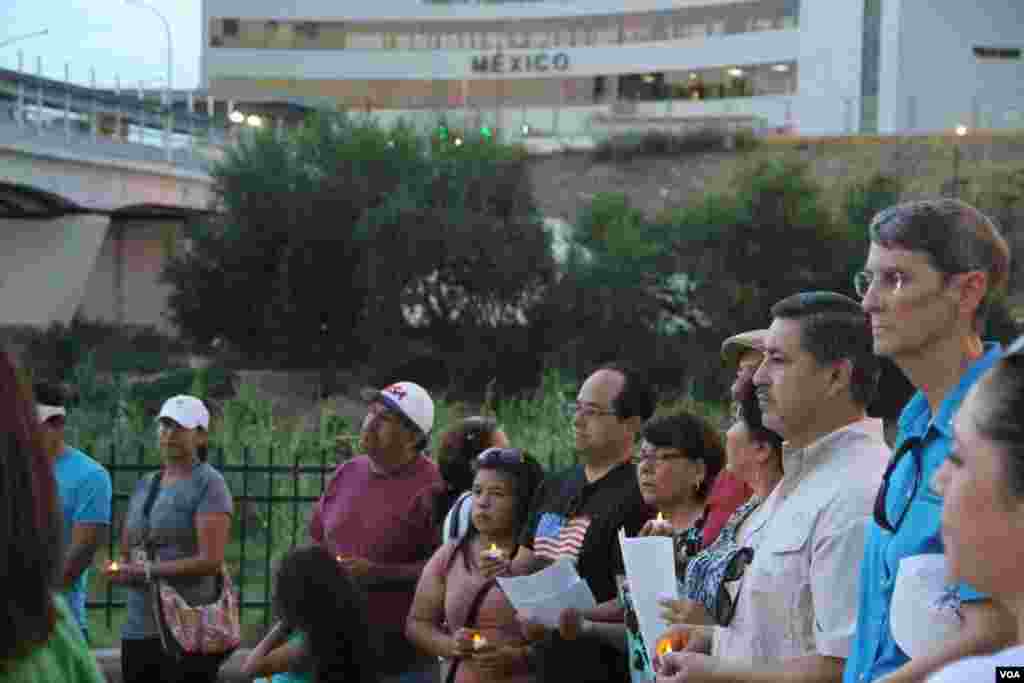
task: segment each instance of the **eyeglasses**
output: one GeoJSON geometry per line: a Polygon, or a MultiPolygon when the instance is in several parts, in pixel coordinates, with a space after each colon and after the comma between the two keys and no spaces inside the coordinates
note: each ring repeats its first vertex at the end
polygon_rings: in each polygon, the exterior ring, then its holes
{"type": "Polygon", "coordinates": [[[578,414],[585,418],[589,418],[597,416],[612,415],[618,414],[613,410],[602,408],[576,401],[570,401],[565,404],[564,408],[567,416],[571,418],[578,414]]]}
{"type": "Polygon", "coordinates": [[[910,508],[922,480],[923,470],[920,453],[914,449],[921,444],[921,438],[913,437],[904,440],[891,460],[883,476],[882,482],[875,501],[873,515],[875,523],[881,528],[892,533],[896,533],[900,527],[910,508]],[[894,471],[901,460],[909,452],[913,455],[915,466],[915,476],[913,486],[907,493],[904,500],[894,502],[901,507],[895,519],[895,524],[891,523],[887,513],[886,502],[890,481],[894,471]]]}
{"type": "Polygon", "coordinates": [[[478,455],[476,460],[478,466],[485,466],[497,464],[518,465],[524,461],[524,455],[521,449],[513,448],[492,447],[485,450],[478,455]]]}
{"type": "Polygon", "coordinates": [[[879,285],[883,292],[891,294],[898,294],[909,279],[906,274],[898,270],[883,270],[876,273],[864,270],[857,273],[854,278],[854,288],[859,297],[864,298],[877,277],[879,285]]]}
{"type": "Polygon", "coordinates": [[[673,460],[687,459],[687,455],[683,451],[676,450],[668,452],[658,453],[658,448],[655,447],[647,448],[642,447],[637,455],[632,456],[630,460],[632,464],[639,466],[649,462],[658,465],[673,460]]]}

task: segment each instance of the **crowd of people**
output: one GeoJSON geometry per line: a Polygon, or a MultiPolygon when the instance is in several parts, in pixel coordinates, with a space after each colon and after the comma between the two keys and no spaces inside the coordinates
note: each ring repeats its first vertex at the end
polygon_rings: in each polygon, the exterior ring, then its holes
{"type": "MultiPolygon", "coordinates": [[[[358,455],[340,464],[312,509],[307,541],[279,562],[272,598],[278,620],[242,663],[243,676],[285,682],[482,683],[619,682],[951,682],[993,679],[998,667],[1024,667],[1024,552],[1014,539],[1024,525],[1024,336],[1005,348],[981,338],[987,309],[1008,283],[1010,249],[991,220],[965,202],[943,199],[899,203],[872,220],[865,264],[853,283],[860,301],[835,292],[805,291],[784,298],[767,311],[768,328],[741,332],[722,343],[722,359],[734,369],[732,424],[726,432],[690,411],[659,412],[649,378],[628,364],[608,363],[588,375],[568,409],[579,465],[548,475],[491,417],[473,416],[457,422],[428,450],[434,424],[434,401],[422,386],[405,380],[368,393],[358,455]],[[619,544],[621,535],[670,537],[678,594],[660,599],[664,632],[656,645],[644,640],[619,544]],[[568,557],[591,591],[596,607],[564,610],[553,627],[518,613],[496,579],[532,574],[568,557]],[[889,358],[918,390],[901,413],[893,442],[868,410],[878,391],[881,358],[889,358]]],[[[57,386],[24,387],[10,358],[0,354],[0,546],[7,619],[0,623],[0,681],[98,681],[84,606],[89,567],[110,522],[111,479],[99,464],[64,441],[68,402],[57,386]]],[[[203,655],[174,653],[154,608],[154,582],[169,585],[189,604],[210,604],[226,591],[222,571],[234,504],[224,479],[206,460],[211,414],[195,396],[168,398],[157,417],[162,469],[137,481],[120,534],[119,555],[102,572],[129,593],[121,644],[123,681],[215,681],[229,651],[203,655]]]]}

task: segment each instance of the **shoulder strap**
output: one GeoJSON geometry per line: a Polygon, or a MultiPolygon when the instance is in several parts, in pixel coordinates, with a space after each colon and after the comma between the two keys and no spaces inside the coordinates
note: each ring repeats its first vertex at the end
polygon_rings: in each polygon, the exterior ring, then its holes
{"type": "MultiPolygon", "coordinates": [[[[492,586],[496,584],[493,578],[487,580],[478,590],[474,596],[468,611],[464,627],[472,627],[476,620],[483,601],[492,586]]],[[[453,659],[444,683],[454,683],[458,667],[462,660],[460,659],[453,659]]]]}
{"type": "Polygon", "coordinates": [[[470,492],[464,492],[458,497],[450,514],[448,529],[447,540],[455,540],[460,537],[461,533],[465,532],[461,524],[461,513],[470,492]]]}
{"type": "Polygon", "coordinates": [[[142,509],[142,517],[145,524],[145,533],[147,545],[149,545],[150,535],[150,514],[161,485],[163,471],[162,470],[155,473],[149,485],[147,496],[142,509]]]}

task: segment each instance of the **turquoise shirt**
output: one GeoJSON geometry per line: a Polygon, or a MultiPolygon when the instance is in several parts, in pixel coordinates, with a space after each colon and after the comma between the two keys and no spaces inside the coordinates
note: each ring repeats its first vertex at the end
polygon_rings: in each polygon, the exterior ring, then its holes
{"type": "MultiPolygon", "coordinates": [[[[54,470],[63,517],[63,540],[65,553],[70,550],[73,526],[77,524],[110,526],[112,492],[111,479],[106,469],[93,459],[77,449],[69,447],[55,459],[54,470]]],[[[88,586],[89,569],[87,567],[64,595],[70,609],[84,634],[88,633],[85,609],[88,586]]]]}
{"type": "MultiPolygon", "coordinates": [[[[905,508],[905,517],[894,533],[885,531],[874,522],[870,524],[860,578],[857,628],[844,673],[844,683],[861,683],[878,679],[906,663],[909,659],[894,641],[889,622],[891,603],[900,559],[916,555],[942,553],[941,526],[942,498],[931,489],[932,478],[952,448],[952,419],[970,388],[1002,355],[998,344],[986,343],[983,356],[970,365],[957,384],[944,398],[934,419],[924,393],[917,392],[902,411],[894,454],[905,440],[918,437],[922,442],[906,454],[892,472],[885,504],[889,523],[894,526],[905,508]]],[[[961,601],[972,601],[986,597],[964,583],[956,587],[961,601]]]]}

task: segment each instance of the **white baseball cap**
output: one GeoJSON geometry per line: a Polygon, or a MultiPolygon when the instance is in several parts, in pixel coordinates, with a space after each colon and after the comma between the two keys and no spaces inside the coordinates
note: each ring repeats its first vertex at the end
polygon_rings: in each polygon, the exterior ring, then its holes
{"type": "Polygon", "coordinates": [[[194,396],[186,395],[177,395],[167,400],[163,405],[157,419],[168,418],[187,429],[194,429],[198,427],[208,430],[210,418],[209,412],[202,401],[194,396]]]}
{"type": "Polygon", "coordinates": [[[363,399],[369,401],[380,401],[390,408],[399,412],[409,419],[425,436],[429,436],[434,420],[434,404],[427,391],[416,383],[403,381],[392,384],[380,390],[369,389],[363,392],[363,399]]]}

